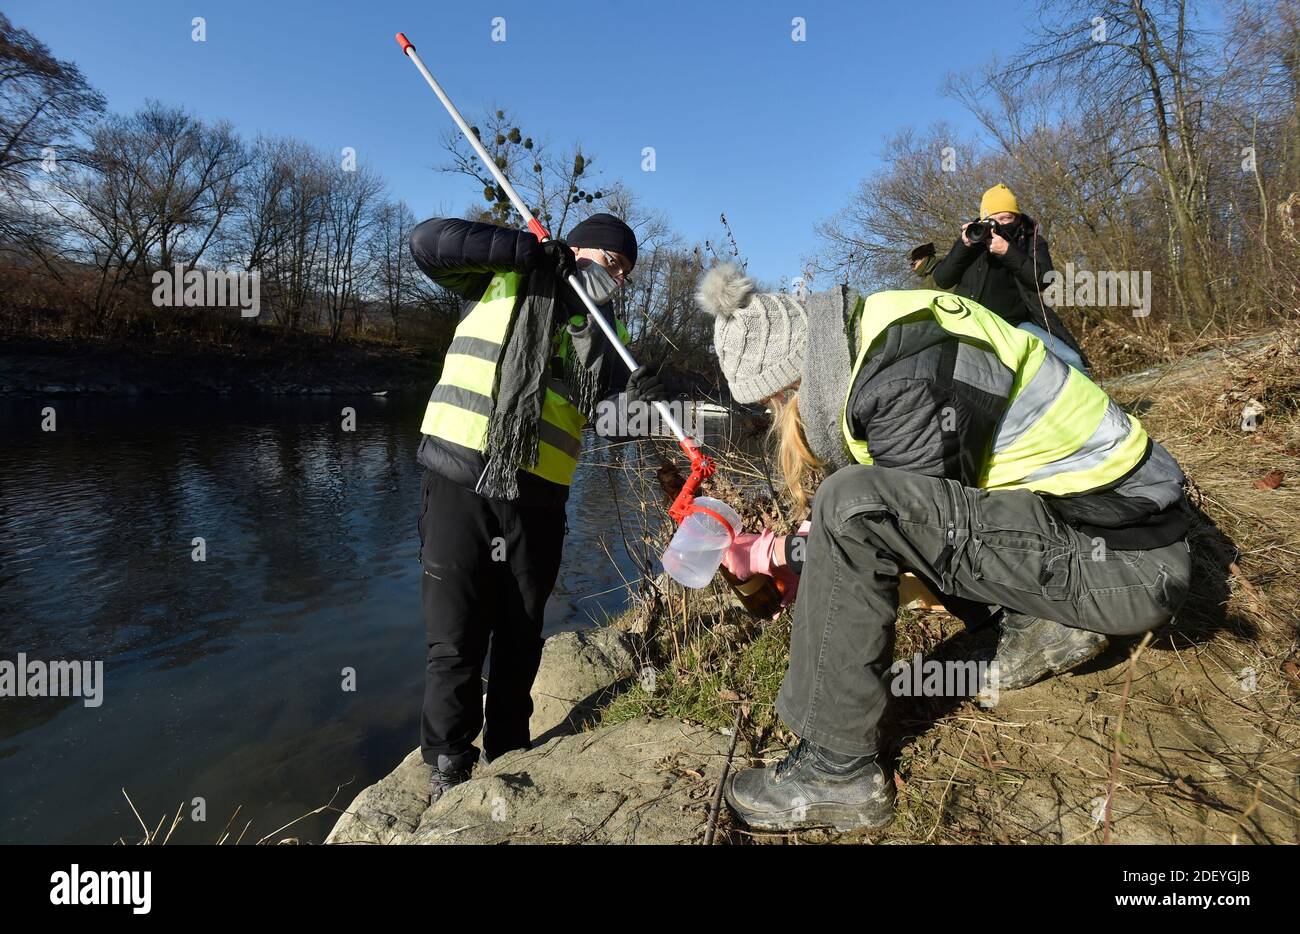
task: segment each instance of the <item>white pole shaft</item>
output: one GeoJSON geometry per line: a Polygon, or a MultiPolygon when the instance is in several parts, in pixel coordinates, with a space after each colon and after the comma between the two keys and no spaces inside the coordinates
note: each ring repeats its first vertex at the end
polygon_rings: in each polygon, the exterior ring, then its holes
{"type": "MultiPolygon", "coordinates": [[[[406,45],[404,50],[436,95],[472,148],[507,196],[528,227],[535,232],[541,226],[502,171],[495,163],[454,104],[421,60],[413,45],[406,45]]],[[[599,310],[576,275],[570,275],[567,280],[628,369],[633,372],[638,366],[612,327],[599,310]]],[[[654,402],[655,407],[678,440],[685,443],[687,436],[664,402],[654,402]]]]}
{"type": "MultiPolygon", "coordinates": [[[[586,307],[589,313],[601,328],[610,344],[617,352],[630,371],[637,370],[637,364],[615,332],[601,314],[576,275],[570,275],[567,280],[586,307]]],[[[684,430],[674,417],[665,402],[655,401],[654,405],[663,420],[668,426],[679,442],[685,442],[687,438],[684,430]]]]}

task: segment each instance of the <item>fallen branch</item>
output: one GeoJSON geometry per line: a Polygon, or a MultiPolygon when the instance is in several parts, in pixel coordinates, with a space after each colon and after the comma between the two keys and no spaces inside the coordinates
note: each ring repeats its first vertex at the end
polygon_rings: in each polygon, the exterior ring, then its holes
{"type": "Polygon", "coordinates": [[[713,844],[715,833],[726,781],[729,775],[730,766],[738,741],[742,716],[742,707],[738,705],[733,725],[732,739],[714,795],[709,814],[704,844],[708,846],[713,844]]]}
{"type": "Polygon", "coordinates": [[[1152,640],[1152,633],[1148,631],[1130,657],[1123,690],[1113,746],[1110,767],[1109,780],[1104,812],[1103,845],[1108,844],[1110,839],[1113,797],[1117,786],[1121,736],[1126,708],[1128,702],[1135,665],[1139,657],[1152,640]]]}

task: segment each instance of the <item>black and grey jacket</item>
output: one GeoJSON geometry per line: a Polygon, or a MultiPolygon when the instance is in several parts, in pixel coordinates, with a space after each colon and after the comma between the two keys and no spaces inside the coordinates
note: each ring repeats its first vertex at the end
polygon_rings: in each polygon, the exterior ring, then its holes
{"type": "MultiPolygon", "coordinates": [[[[530,232],[454,218],[433,218],[417,225],[410,238],[411,253],[418,267],[436,283],[461,298],[460,321],[475,307],[496,272],[534,273],[542,254],[537,238],[530,232]]],[[[558,292],[563,314],[557,308],[556,323],[563,319],[572,351],[597,382],[599,396],[607,396],[622,391],[627,382],[627,370],[571,288],[562,285],[558,292]]],[[[427,435],[422,437],[417,456],[422,465],[460,485],[474,488],[483,469],[483,461],[427,435]]],[[[600,266],[591,264],[578,272],[591,298],[606,312],[618,285],[600,266]]],[[[569,489],[520,470],[520,485],[540,495],[565,499],[569,489]]],[[[562,380],[564,368],[552,361],[552,376],[562,380]]]]}
{"type": "MultiPolygon", "coordinates": [[[[893,322],[873,344],[848,390],[847,415],[855,436],[865,440],[875,464],[977,486],[1001,418],[1006,409],[1014,376],[992,351],[962,340],[942,328],[927,311],[893,322]]],[[[1069,497],[1042,496],[1071,526],[1103,539],[1110,547],[1127,550],[1159,547],[1180,539],[1186,532],[1182,471],[1162,445],[1153,441],[1140,465],[1110,488],[1069,497]]],[[[837,396],[843,406],[848,376],[830,376],[855,343],[843,326],[858,296],[850,290],[835,290],[808,298],[810,363],[800,389],[800,409],[812,450],[833,468],[848,462],[839,425],[840,409],[830,401],[837,396]],[[845,348],[831,352],[833,343],[845,348]]]]}

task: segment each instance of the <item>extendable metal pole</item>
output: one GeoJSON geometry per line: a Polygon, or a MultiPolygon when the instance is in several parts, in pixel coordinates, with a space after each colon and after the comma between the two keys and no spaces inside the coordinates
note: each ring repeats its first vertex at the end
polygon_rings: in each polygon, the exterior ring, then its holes
{"type": "MultiPolygon", "coordinates": [[[[550,234],[524,203],[508,179],[495,163],[454,104],[424,64],[413,44],[399,31],[395,36],[404,53],[415,65],[459,128],[462,134],[512,203],[513,207],[525,221],[528,228],[540,241],[551,240],[550,234]]],[[[619,338],[616,332],[602,314],[576,275],[570,275],[567,280],[630,372],[639,366],[619,338]]],[[[691,459],[693,468],[703,455],[699,453],[698,444],[687,436],[664,402],[654,402],[656,408],[691,459]]]]}

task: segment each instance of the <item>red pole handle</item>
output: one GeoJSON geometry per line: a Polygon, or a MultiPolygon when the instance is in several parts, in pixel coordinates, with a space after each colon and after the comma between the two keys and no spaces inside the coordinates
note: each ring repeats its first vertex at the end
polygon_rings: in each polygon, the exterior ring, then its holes
{"type": "Polygon", "coordinates": [[[669,510],[670,517],[679,524],[683,521],[691,509],[694,498],[702,481],[712,475],[715,470],[714,462],[699,449],[698,443],[692,437],[681,442],[681,446],[691,462],[691,472],[669,510]]]}
{"type": "Polygon", "coordinates": [[[535,236],[539,242],[549,240],[551,236],[541,223],[534,217],[530,217],[527,224],[528,228],[535,236]]]}
{"type": "Polygon", "coordinates": [[[395,37],[404,54],[416,47],[412,44],[402,32],[397,32],[395,37]]]}

